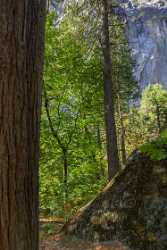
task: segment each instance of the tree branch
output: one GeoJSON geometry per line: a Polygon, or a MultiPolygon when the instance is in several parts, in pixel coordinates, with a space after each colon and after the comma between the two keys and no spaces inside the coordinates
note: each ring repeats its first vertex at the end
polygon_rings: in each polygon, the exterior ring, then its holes
{"type": "Polygon", "coordinates": [[[57,132],[57,130],[55,130],[52,122],[49,110],[49,100],[47,95],[46,86],[45,88],[45,84],[43,81],[44,100],[45,102],[45,108],[49,124],[49,126],[53,136],[55,137],[59,145],[62,149],[63,151],[65,148],[65,147],[61,141],[57,132]]]}

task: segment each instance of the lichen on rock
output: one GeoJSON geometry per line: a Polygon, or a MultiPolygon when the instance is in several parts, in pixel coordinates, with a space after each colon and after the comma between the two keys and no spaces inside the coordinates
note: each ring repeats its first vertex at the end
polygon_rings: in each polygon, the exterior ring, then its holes
{"type": "Polygon", "coordinates": [[[115,180],[108,184],[106,188],[100,193],[98,197],[87,206],[65,226],[66,232],[74,234],[78,237],[95,241],[118,241],[129,249],[132,250],[167,250],[167,160],[153,161],[138,151],[130,159],[125,169],[121,173],[116,176],[115,180]]]}

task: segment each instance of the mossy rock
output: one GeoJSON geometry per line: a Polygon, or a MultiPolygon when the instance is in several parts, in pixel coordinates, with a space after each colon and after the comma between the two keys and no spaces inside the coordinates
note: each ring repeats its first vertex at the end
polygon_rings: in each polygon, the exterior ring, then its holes
{"type": "Polygon", "coordinates": [[[167,161],[166,159],[159,161],[152,160],[136,150],[130,159],[125,169],[112,180],[96,199],[91,202],[85,207],[81,209],[78,213],[65,227],[65,231],[68,233],[73,234],[80,238],[96,241],[118,241],[131,250],[167,250],[167,161]]]}

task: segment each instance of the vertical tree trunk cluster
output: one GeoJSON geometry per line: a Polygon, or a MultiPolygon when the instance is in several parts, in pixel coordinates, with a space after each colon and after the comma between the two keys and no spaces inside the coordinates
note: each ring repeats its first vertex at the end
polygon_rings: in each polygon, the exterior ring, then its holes
{"type": "Polygon", "coordinates": [[[0,250],[38,250],[38,171],[39,149],[39,132],[41,91],[41,81],[43,58],[45,0],[0,0],[1,11],[0,18],[0,250]]]}
{"type": "Polygon", "coordinates": [[[103,65],[104,75],[104,99],[105,111],[106,131],[107,145],[108,167],[108,172],[109,180],[113,179],[112,178],[118,170],[119,168],[119,161],[118,152],[117,139],[116,132],[115,115],[114,90],[112,78],[112,60],[110,50],[110,45],[109,24],[109,11],[108,0],[102,0],[103,8],[103,45],[102,47],[103,51],[104,67],[103,65]]]}

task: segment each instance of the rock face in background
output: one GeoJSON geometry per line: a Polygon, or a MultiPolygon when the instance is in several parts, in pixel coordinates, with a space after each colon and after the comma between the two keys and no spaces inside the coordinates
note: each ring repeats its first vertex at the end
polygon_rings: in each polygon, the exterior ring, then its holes
{"type": "Polygon", "coordinates": [[[134,72],[135,78],[139,84],[142,91],[149,83],[160,83],[167,88],[167,0],[118,0],[117,1],[121,7],[115,9],[115,11],[125,19],[127,24],[126,27],[126,32],[129,43],[129,45],[132,50],[132,56],[134,60],[135,64],[134,72]]]}
{"type": "Polygon", "coordinates": [[[135,153],[123,172],[115,178],[95,200],[90,203],[77,214],[66,226],[66,231],[75,235],[81,238],[97,241],[117,241],[125,247],[125,249],[136,250],[167,250],[167,160],[159,161],[152,161],[139,153],[135,153]]]}

